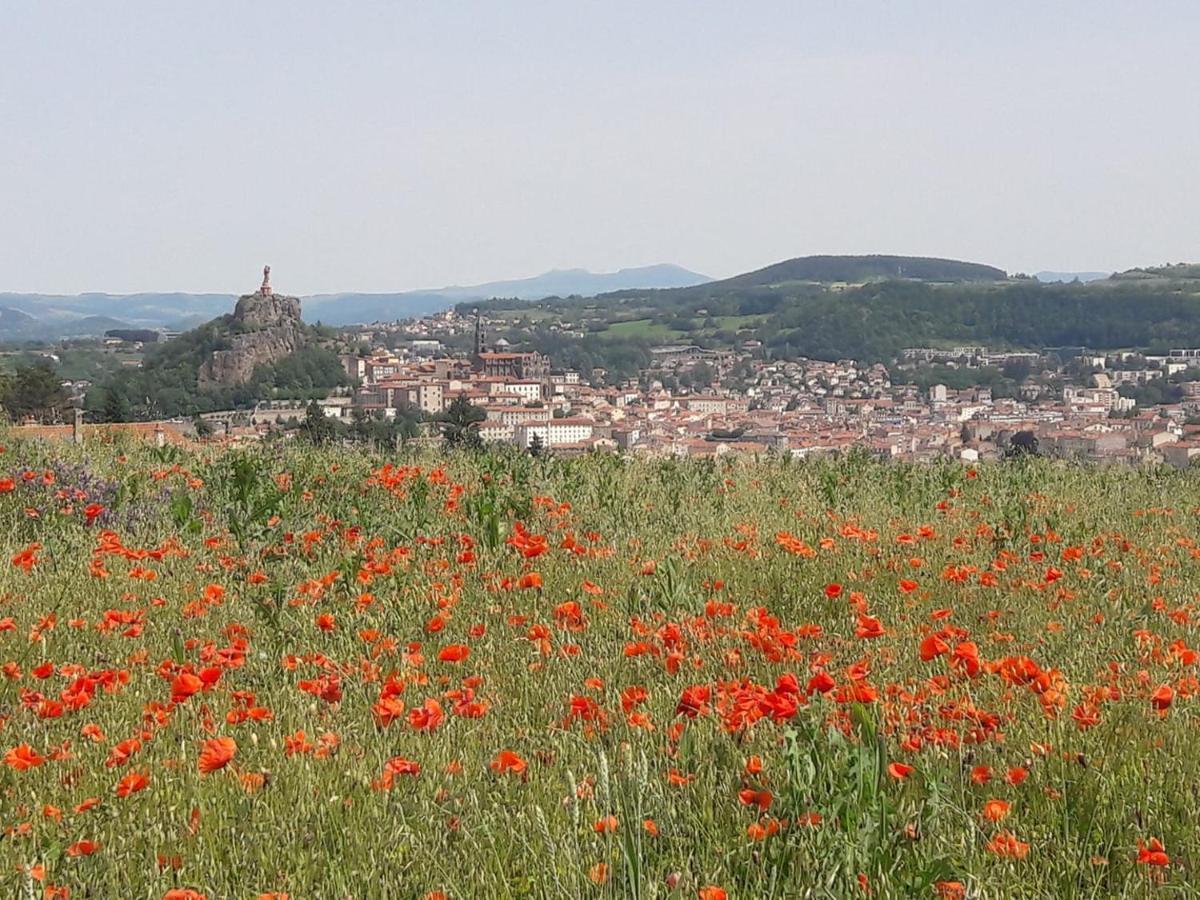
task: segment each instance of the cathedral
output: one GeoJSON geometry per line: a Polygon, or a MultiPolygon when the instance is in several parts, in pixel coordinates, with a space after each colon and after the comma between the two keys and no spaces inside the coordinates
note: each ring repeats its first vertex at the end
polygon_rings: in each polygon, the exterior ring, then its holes
{"type": "Polygon", "coordinates": [[[526,381],[542,381],[548,379],[550,371],[548,358],[538,352],[499,352],[485,350],[484,330],[480,314],[476,310],[474,342],[473,370],[483,376],[526,381]]]}

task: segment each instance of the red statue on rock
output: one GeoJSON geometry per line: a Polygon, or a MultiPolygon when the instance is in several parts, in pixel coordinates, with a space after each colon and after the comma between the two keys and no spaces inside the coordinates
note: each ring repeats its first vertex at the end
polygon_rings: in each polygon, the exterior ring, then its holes
{"type": "Polygon", "coordinates": [[[263,281],[259,293],[265,296],[270,296],[272,293],[272,289],[269,282],[270,276],[270,265],[265,265],[263,272],[263,281]]]}

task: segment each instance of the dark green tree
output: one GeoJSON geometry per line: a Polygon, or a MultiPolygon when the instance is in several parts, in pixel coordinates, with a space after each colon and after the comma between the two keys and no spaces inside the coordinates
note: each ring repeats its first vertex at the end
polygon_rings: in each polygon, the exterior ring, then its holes
{"type": "Polygon", "coordinates": [[[1016,459],[1027,457],[1035,457],[1039,455],[1039,443],[1036,434],[1031,431],[1023,430],[1013,435],[1005,452],[1005,458],[1016,459]]]}
{"type": "Polygon", "coordinates": [[[301,431],[310,442],[316,445],[323,445],[333,440],[336,435],[337,429],[336,423],[326,416],[316,400],[311,400],[307,406],[304,420],[301,427],[301,431]]]}
{"type": "Polygon", "coordinates": [[[716,372],[708,363],[699,362],[681,375],[679,379],[680,384],[693,390],[697,390],[711,387],[716,377],[716,372]]]}
{"type": "Polygon", "coordinates": [[[123,390],[115,386],[105,392],[102,414],[106,422],[121,422],[128,421],[131,417],[131,406],[123,390]]]}
{"type": "Polygon", "coordinates": [[[349,430],[349,437],[356,442],[369,442],[374,435],[373,420],[366,410],[356,405],[351,412],[352,419],[349,430]]]}
{"type": "Polygon", "coordinates": [[[48,361],[39,361],[30,365],[17,367],[13,380],[8,382],[3,396],[0,400],[14,420],[32,417],[42,423],[58,421],[67,403],[67,397],[59,378],[48,361]]]}
{"type": "Polygon", "coordinates": [[[1004,377],[1019,383],[1028,378],[1032,373],[1032,366],[1027,360],[1013,360],[1004,365],[1002,371],[1004,377]]]}
{"type": "Polygon", "coordinates": [[[478,424],[486,418],[486,412],[469,402],[464,394],[460,394],[437,420],[439,429],[445,446],[452,448],[476,449],[482,446],[482,440],[479,434],[478,424]]]}
{"type": "Polygon", "coordinates": [[[394,441],[401,445],[407,444],[407,442],[419,436],[421,432],[422,415],[420,411],[412,409],[402,409],[397,411],[396,417],[393,421],[394,441]]]}

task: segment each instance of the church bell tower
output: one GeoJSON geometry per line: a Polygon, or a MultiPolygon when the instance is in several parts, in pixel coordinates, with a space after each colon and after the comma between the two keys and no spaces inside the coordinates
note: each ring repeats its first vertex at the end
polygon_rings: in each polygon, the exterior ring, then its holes
{"type": "Polygon", "coordinates": [[[484,330],[481,315],[479,310],[475,309],[474,313],[475,317],[474,326],[474,361],[478,367],[482,364],[481,356],[484,351],[484,330]]]}

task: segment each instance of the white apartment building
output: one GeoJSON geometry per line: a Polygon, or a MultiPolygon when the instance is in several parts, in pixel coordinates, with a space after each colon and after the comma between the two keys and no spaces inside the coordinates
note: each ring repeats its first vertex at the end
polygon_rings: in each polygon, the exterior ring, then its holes
{"type": "Polygon", "coordinates": [[[505,392],[516,394],[525,402],[536,402],[542,399],[542,395],[543,391],[541,382],[535,381],[510,381],[505,383],[504,388],[505,392]]]}
{"type": "Polygon", "coordinates": [[[510,427],[527,422],[549,422],[552,414],[548,408],[530,408],[521,406],[501,405],[488,405],[485,409],[488,422],[497,422],[510,427]]]}
{"type": "Polygon", "coordinates": [[[480,423],[478,429],[479,436],[485,443],[500,442],[512,442],[514,438],[514,425],[506,424],[497,420],[489,420],[480,423]]]}
{"type": "Polygon", "coordinates": [[[725,397],[711,396],[694,396],[684,399],[684,406],[689,411],[711,414],[724,415],[727,411],[728,403],[725,397]]]}
{"type": "Polygon", "coordinates": [[[547,422],[525,422],[514,427],[513,440],[519,447],[528,448],[535,435],[539,435],[544,445],[551,448],[560,445],[580,443],[592,439],[595,424],[591,419],[575,418],[552,419],[547,422]]]}

